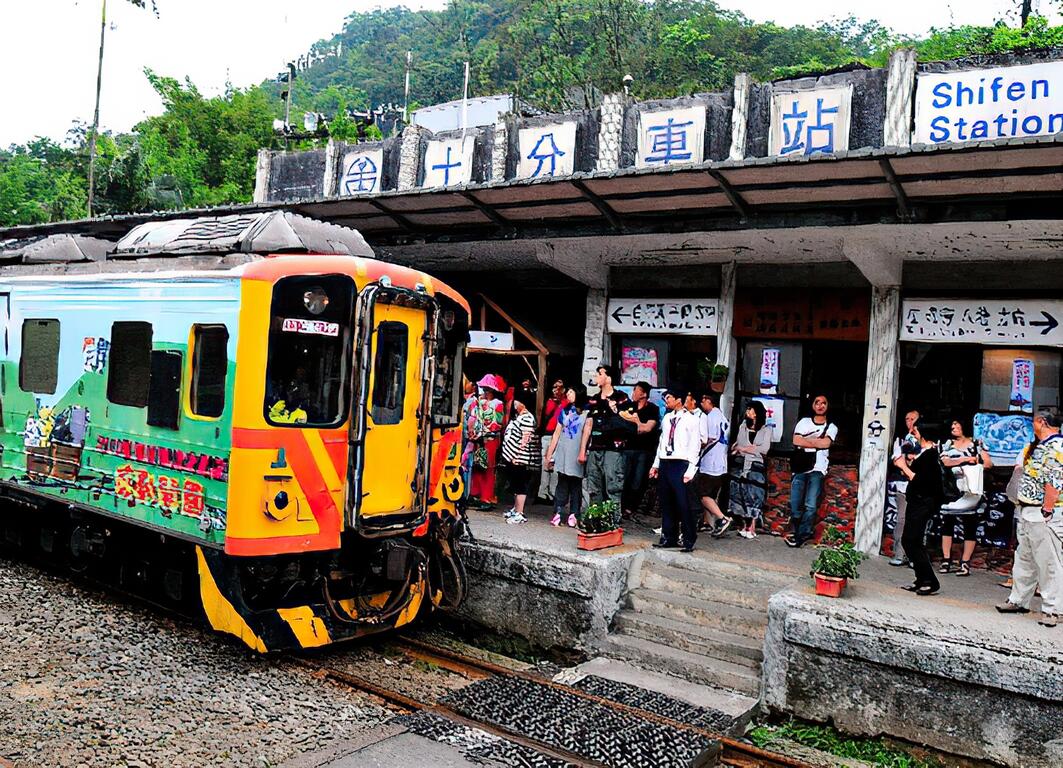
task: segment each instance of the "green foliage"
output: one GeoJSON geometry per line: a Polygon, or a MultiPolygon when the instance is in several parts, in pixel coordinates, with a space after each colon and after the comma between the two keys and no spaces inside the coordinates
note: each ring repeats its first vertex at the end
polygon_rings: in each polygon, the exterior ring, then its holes
{"type": "Polygon", "coordinates": [[[620,527],[621,519],[621,511],[619,503],[613,500],[591,503],[578,520],[578,529],[585,534],[594,534],[610,532],[620,527]]]}
{"type": "Polygon", "coordinates": [[[811,573],[840,578],[855,579],[859,578],[858,570],[860,563],[867,559],[867,555],[857,550],[845,533],[835,526],[829,526],[825,531],[818,548],[819,552],[816,558],[811,565],[811,573]]]}
{"type": "Polygon", "coordinates": [[[848,738],[829,726],[815,725],[792,720],[777,726],[765,725],[758,726],[747,733],[747,737],[759,748],[769,748],[785,740],[824,751],[836,756],[863,761],[872,765],[887,768],[942,768],[942,764],[936,759],[919,757],[889,744],[882,739],[864,738],[848,738]]]}

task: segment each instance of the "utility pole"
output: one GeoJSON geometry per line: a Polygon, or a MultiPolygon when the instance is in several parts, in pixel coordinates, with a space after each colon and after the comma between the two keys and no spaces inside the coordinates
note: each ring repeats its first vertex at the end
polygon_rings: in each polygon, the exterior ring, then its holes
{"type": "Polygon", "coordinates": [[[408,111],[410,84],[410,75],[412,59],[412,51],[408,50],[406,54],[405,76],[404,93],[403,120],[404,124],[409,124],[409,115],[408,111]]]}
{"type": "Polygon", "coordinates": [[[107,22],[106,11],[107,0],[102,0],[101,28],[98,67],[95,100],[94,118],[89,136],[89,157],[88,180],[87,214],[90,219],[93,214],[94,182],[94,170],[98,129],[99,125],[99,110],[102,81],[102,71],[106,26],[107,22]]]}

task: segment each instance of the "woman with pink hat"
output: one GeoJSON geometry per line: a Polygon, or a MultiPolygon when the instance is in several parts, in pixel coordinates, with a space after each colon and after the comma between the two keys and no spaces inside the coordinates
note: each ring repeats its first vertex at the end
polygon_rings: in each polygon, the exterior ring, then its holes
{"type": "Polygon", "coordinates": [[[497,501],[495,490],[495,474],[497,459],[504,419],[504,405],[500,395],[505,391],[505,383],[502,378],[494,374],[487,374],[476,383],[481,393],[470,413],[468,424],[470,446],[473,450],[473,463],[469,505],[482,508],[493,506],[497,501]]]}

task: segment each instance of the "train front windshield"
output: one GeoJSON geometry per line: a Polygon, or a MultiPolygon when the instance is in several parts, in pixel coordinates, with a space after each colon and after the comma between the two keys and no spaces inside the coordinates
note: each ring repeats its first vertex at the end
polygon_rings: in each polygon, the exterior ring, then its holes
{"type": "Polygon", "coordinates": [[[300,276],[284,278],[274,285],[271,310],[264,410],[267,423],[280,426],[336,427],[347,419],[351,369],[351,319],[354,284],[348,276],[331,275],[327,276],[300,276]]]}

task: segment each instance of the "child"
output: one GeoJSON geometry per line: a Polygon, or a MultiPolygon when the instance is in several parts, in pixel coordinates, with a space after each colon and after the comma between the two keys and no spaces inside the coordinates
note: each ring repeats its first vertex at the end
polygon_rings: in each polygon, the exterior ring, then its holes
{"type": "Polygon", "coordinates": [[[582,498],[582,485],[587,445],[590,433],[584,434],[586,415],[584,411],[585,398],[574,386],[565,390],[565,399],[546,456],[547,467],[554,469],[557,475],[557,486],[554,499],[555,514],[552,519],[552,525],[559,526],[566,507],[569,511],[567,523],[570,528],[576,526],[582,498]]]}

